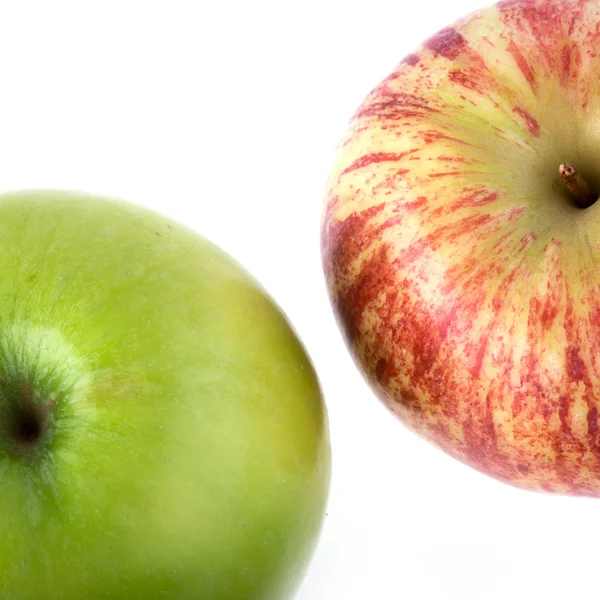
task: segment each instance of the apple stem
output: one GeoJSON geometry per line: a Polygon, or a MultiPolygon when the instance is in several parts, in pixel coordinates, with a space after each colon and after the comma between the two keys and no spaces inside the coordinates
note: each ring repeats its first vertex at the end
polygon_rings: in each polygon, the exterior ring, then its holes
{"type": "Polygon", "coordinates": [[[564,163],[559,166],[559,173],[564,183],[573,196],[578,207],[582,208],[586,208],[595,203],[598,198],[591,189],[587,182],[575,167],[575,166],[569,163],[564,163]]]}

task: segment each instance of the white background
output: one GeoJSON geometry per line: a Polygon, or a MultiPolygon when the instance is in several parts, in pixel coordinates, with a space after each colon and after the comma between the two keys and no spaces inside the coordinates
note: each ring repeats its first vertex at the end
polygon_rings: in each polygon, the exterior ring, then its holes
{"type": "Polygon", "coordinates": [[[333,152],[347,122],[368,91],[423,39],[481,4],[476,0],[446,2],[394,0],[331,1],[145,2],[26,2],[0,2],[0,188],[69,188],[121,197],[159,209],[204,233],[240,260],[281,304],[304,341],[320,375],[329,409],[334,465],[330,503],[321,541],[297,600],[516,599],[597,597],[597,559],[600,554],[599,501],[545,496],[513,489],[462,466],[408,432],[376,401],[351,362],[334,322],[324,286],[319,257],[319,222],[323,192],[333,152]]]}

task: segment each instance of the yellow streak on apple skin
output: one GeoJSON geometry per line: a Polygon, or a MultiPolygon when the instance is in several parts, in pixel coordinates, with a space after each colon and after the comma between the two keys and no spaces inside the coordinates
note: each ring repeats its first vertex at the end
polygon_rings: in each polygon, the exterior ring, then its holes
{"type": "Polygon", "coordinates": [[[400,63],[395,72],[370,93],[351,122],[341,142],[328,187],[322,234],[324,268],[334,307],[353,354],[381,399],[412,429],[474,467],[519,487],[600,497],[600,437],[597,430],[600,407],[600,203],[582,211],[574,206],[558,177],[558,164],[573,162],[595,188],[600,190],[600,171],[595,164],[600,153],[600,2],[572,0],[565,2],[511,2],[476,13],[441,32],[400,63]]]}

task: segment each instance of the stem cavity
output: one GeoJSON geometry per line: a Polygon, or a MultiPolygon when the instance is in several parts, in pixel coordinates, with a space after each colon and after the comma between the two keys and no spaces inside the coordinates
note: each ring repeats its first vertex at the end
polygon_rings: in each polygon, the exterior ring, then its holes
{"type": "Polygon", "coordinates": [[[575,200],[576,205],[581,208],[586,208],[595,203],[598,198],[589,185],[575,166],[569,163],[564,163],[559,166],[559,173],[563,182],[568,189],[575,200]]]}

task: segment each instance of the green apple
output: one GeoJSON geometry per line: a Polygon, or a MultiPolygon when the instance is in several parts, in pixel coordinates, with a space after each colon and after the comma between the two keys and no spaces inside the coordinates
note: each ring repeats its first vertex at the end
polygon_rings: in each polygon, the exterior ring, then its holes
{"type": "Polygon", "coordinates": [[[330,457],[326,413],[315,373],[305,352],[286,319],[257,283],[222,251],[192,231],[150,210],[114,200],[56,192],[30,192],[0,196],[0,597],[4,600],[77,600],[101,598],[203,600],[279,600],[292,597],[306,569],[322,523],[330,476],[330,457]]]}

